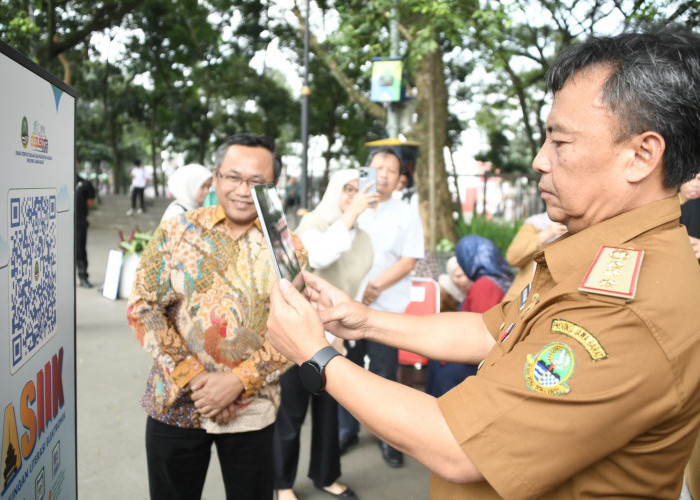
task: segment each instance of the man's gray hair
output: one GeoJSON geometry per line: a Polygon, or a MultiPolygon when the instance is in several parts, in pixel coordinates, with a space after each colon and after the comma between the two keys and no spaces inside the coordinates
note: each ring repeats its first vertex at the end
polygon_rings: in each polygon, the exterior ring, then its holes
{"type": "Polygon", "coordinates": [[[700,37],[694,33],[668,30],[654,33],[627,33],[611,37],[593,37],[584,42],[565,49],[548,70],[546,80],[548,87],[556,94],[577,71],[596,65],[607,67],[612,71],[604,84],[601,97],[617,120],[615,132],[617,142],[647,131],[654,131],[663,136],[666,146],[663,158],[663,181],[666,188],[676,187],[692,178],[700,169],[700,37]]]}

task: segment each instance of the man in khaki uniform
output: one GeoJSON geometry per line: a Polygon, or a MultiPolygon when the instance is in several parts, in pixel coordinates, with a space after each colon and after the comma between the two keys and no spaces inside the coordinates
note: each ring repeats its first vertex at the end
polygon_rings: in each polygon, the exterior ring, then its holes
{"type": "Polygon", "coordinates": [[[273,345],[312,375],[318,370],[322,386],[367,427],[396,448],[415,457],[432,470],[431,498],[551,498],[636,497],[678,499],[684,468],[699,428],[700,408],[700,271],[679,218],[678,186],[697,172],[700,144],[700,36],[688,34],[627,34],[590,40],[563,52],[548,71],[547,82],[554,95],[545,142],[532,165],[541,175],[539,187],[550,218],[567,226],[568,232],[535,256],[537,266],[532,282],[516,301],[502,303],[484,314],[458,313],[413,317],[370,310],[307,272],[307,294],[316,309],[285,282],[272,289],[269,325],[273,345]],[[370,339],[419,353],[433,359],[483,364],[478,372],[438,400],[423,393],[380,379],[339,357],[311,357],[325,346],[323,326],[345,339],[370,339]]]}

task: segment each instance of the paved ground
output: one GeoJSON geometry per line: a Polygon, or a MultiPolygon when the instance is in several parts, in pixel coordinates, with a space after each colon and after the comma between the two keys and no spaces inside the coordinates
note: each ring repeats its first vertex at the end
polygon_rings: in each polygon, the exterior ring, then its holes
{"type": "MultiPolygon", "coordinates": [[[[148,212],[127,218],[128,199],[124,197],[104,196],[100,208],[89,215],[91,224],[88,235],[88,252],[90,279],[97,287],[91,290],[77,288],[77,354],[78,450],[78,492],[82,500],[139,500],[148,498],[144,445],[145,414],[139,404],[150,366],[150,359],[136,342],[125,320],[126,300],[106,300],[98,291],[104,280],[108,251],[118,245],[117,229],[128,231],[137,224],[144,231],[156,228],[168,200],[149,200],[148,212]]],[[[384,464],[374,437],[363,429],[359,444],[343,456],[341,480],[352,486],[361,499],[428,499],[429,472],[409,457],[402,469],[391,469],[384,464]]],[[[315,489],[307,476],[309,434],[306,423],[303,430],[300,465],[296,489],[300,498],[312,500],[332,497],[315,489]]],[[[203,495],[204,500],[217,500],[225,498],[217,461],[213,455],[203,495]]]]}

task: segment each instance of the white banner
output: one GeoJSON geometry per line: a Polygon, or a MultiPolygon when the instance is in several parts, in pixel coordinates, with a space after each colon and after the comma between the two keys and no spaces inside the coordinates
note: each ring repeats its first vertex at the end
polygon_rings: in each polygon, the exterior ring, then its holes
{"type": "Polygon", "coordinates": [[[3,428],[0,467],[0,500],[29,499],[73,499],[77,497],[76,453],[74,218],[73,196],[75,177],[75,92],[57,79],[0,42],[0,191],[0,417],[3,428]]]}

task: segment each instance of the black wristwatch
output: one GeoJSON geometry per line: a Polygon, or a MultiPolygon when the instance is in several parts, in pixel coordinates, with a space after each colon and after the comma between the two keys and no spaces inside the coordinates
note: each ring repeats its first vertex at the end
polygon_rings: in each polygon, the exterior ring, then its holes
{"type": "Polygon", "coordinates": [[[326,384],[326,380],[324,372],[325,367],[330,360],[336,356],[341,354],[331,346],[326,346],[318,351],[312,358],[302,364],[299,370],[299,375],[302,386],[308,391],[316,395],[322,393],[326,384]]]}

